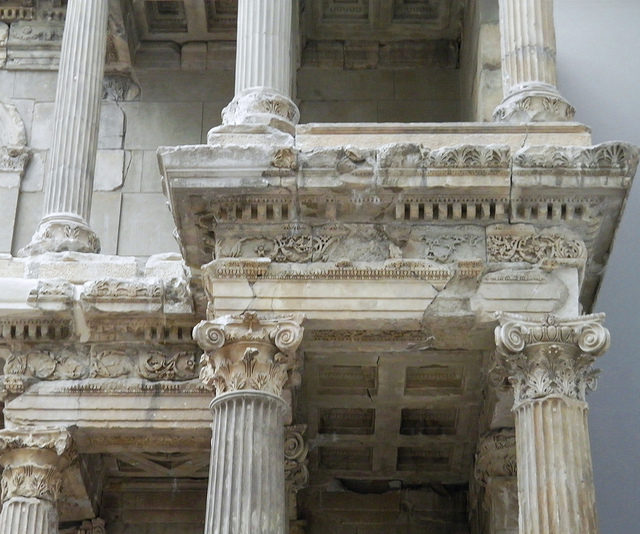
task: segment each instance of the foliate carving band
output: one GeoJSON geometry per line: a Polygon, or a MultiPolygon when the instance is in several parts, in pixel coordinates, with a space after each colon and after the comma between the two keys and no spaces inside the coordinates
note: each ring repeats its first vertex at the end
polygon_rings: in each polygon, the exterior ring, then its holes
{"type": "Polygon", "coordinates": [[[515,406],[529,400],[556,396],[584,401],[588,390],[595,390],[597,371],[591,368],[595,358],[605,352],[609,345],[610,338],[608,330],[602,325],[604,314],[589,315],[571,320],[562,320],[550,315],[542,322],[533,322],[517,316],[506,314],[500,317],[500,325],[496,328],[495,333],[499,364],[514,388],[515,406]]]}
{"type": "Polygon", "coordinates": [[[558,234],[546,235],[532,235],[522,236],[498,235],[488,235],[487,240],[487,251],[491,261],[504,262],[525,262],[534,264],[549,259],[574,259],[585,258],[587,254],[587,249],[582,241],[568,239],[558,234]]]}
{"type": "Polygon", "coordinates": [[[201,360],[202,365],[200,377],[204,384],[218,395],[227,392],[247,389],[265,391],[279,396],[288,378],[288,371],[295,367],[295,353],[302,339],[303,329],[300,325],[301,318],[287,317],[276,319],[262,319],[250,311],[238,316],[227,316],[199,323],[194,329],[194,338],[205,351],[201,360]]]}
{"type": "Polygon", "coordinates": [[[2,488],[2,501],[5,502],[9,499],[16,497],[34,498],[56,502],[60,493],[62,482],[62,478],[58,468],[51,466],[42,466],[34,464],[28,464],[16,466],[6,466],[3,472],[1,484],[2,488]]]}

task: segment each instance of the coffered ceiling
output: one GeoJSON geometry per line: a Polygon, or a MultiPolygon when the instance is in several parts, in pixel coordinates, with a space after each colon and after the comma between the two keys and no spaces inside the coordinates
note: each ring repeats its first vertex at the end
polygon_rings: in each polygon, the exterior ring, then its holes
{"type": "MultiPolygon", "coordinates": [[[[464,0],[299,0],[300,26],[305,38],[313,40],[355,40],[378,41],[447,39],[457,40],[461,31],[464,0]]],[[[234,39],[237,13],[237,0],[131,0],[140,40],[171,40],[179,43],[197,40],[221,40],[234,39]]]]}

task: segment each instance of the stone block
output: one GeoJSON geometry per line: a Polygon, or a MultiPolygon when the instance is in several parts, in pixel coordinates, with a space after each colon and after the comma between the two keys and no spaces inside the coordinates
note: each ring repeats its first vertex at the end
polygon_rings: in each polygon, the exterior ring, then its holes
{"type": "Polygon", "coordinates": [[[393,72],[394,80],[394,98],[397,100],[452,100],[459,99],[460,95],[460,75],[458,70],[452,69],[426,68],[399,71],[393,72]]]}
{"type": "Polygon", "coordinates": [[[147,71],[138,73],[138,79],[142,89],[142,102],[206,102],[212,100],[221,100],[230,101],[234,94],[234,75],[233,71],[203,72],[181,72],[147,71]]]}
{"type": "Polygon", "coordinates": [[[332,70],[306,67],[298,70],[297,87],[297,97],[301,100],[327,101],[334,100],[349,100],[360,101],[364,100],[391,99],[394,93],[394,73],[390,71],[375,70],[367,71],[354,71],[332,70]]]}
{"type": "Polygon", "coordinates": [[[123,143],[125,132],[125,120],[124,113],[117,103],[113,102],[105,101],[101,104],[99,132],[98,139],[98,148],[105,149],[122,149],[123,143]]]}
{"type": "Polygon", "coordinates": [[[97,150],[95,174],[94,181],[94,191],[113,191],[121,187],[124,182],[124,170],[125,152],[122,150],[97,150]]]}
{"type": "Polygon", "coordinates": [[[49,149],[51,144],[51,140],[53,128],[54,110],[54,102],[37,102],[34,106],[32,131],[31,140],[31,147],[35,149],[49,149]]]}
{"type": "MultiPolygon", "coordinates": [[[[63,252],[59,253],[47,253],[35,256],[31,256],[25,259],[25,278],[57,278],[76,283],[81,283],[98,279],[111,278],[132,278],[138,274],[138,266],[135,258],[100,254],[94,254],[70,252],[63,252]]],[[[62,397],[57,408],[53,408],[53,404],[44,403],[43,406],[51,406],[51,413],[41,416],[48,420],[48,425],[59,417],[64,418],[70,414],[63,414],[63,408],[69,407],[68,400],[62,397]]],[[[34,392],[36,396],[45,395],[41,392],[34,392]]],[[[78,409],[78,405],[74,404],[73,409],[78,409]]],[[[116,402],[112,406],[117,407],[116,402]]]]}
{"type": "MultiPolygon", "coordinates": [[[[34,100],[28,99],[12,98],[11,102],[16,108],[24,124],[25,130],[27,137],[27,144],[30,144],[32,130],[33,118],[34,104],[35,104],[34,100]]],[[[0,96],[2,93],[0,89],[0,96]]]]}
{"type": "Polygon", "coordinates": [[[16,256],[18,251],[29,243],[33,235],[42,216],[43,192],[22,192],[19,197],[18,206],[14,230],[14,237],[12,245],[12,254],[16,256]]]}
{"type": "Polygon", "coordinates": [[[181,49],[181,67],[183,70],[196,71],[206,69],[207,59],[207,42],[193,42],[191,43],[185,43],[181,49]]]}
{"type": "Polygon", "coordinates": [[[121,224],[121,229],[119,237],[118,253],[122,255],[148,256],[154,254],[166,252],[178,252],[178,247],[173,237],[174,225],[171,215],[166,205],[166,199],[161,193],[142,193],[134,194],[124,193],[123,198],[121,224]]]}
{"type": "Polygon", "coordinates": [[[126,113],[127,121],[127,129],[125,141],[125,149],[143,149],[154,150],[159,146],[170,146],[190,144],[199,144],[202,133],[202,104],[186,103],[168,103],[129,102],[120,104],[126,113]]]}
{"type": "Polygon", "coordinates": [[[428,100],[412,101],[408,100],[402,101],[390,100],[385,100],[377,103],[378,112],[377,119],[380,122],[454,122],[459,120],[461,112],[459,100],[428,100]]]}
{"type": "Polygon", "coordinates": [[[18,71],[15,76],[15,80],[13,88],[13,95],[18,98],[34,99],[38,102],[54,102],[56,93],[57,81],[57,71],[18,71]]]}
{"type": "Polygon", "coordinates": [[[26,167],[24,176],[21,182],[20,190],[26,192],[34,192],[43,190],[44,178],[46,166],[46,160],[48,156],[48,151],[33,151],[29,162],[26,167]]]}
{"type": "Polygon", "coordinates": [[[137,51],[135,57],[135,66],[140,69],[179,69],[181,60],[180,55],[180,47],[174,43],[168,42],[160,42],[146,41],[137,51]]]}
{"type": "Polygon", "coordinates": [[[153,151],[144,151],[143,154],[142,170],[141,185],[141,192],[162,192],[161,175],[158,166],[158,159],[155,150],[153,151]]]}
{"type": "Polygon", "coordinates": [[[142,169],[143,155],[145,151],[139,150],[133,150],[129,151],[125,151],[124,172],[124,183],[122,191],[131,193],[140,192],[141,187],[142,169]]]}
{"type": "Polygon", "coordinates": [[[113,255],[117,253],[122,193],[118,192],[95,191],[93,194],[90,221],[91,228],[95,231],[99,238],[101,243],[101,253],[113,255]]]}
{"type": "Polygon", "coordinates": [[[14,86],[15,80],[16,71],[9,71],[0,69],[0,95],[3,95],[3,99],[7,98],[13,95],[14,86]]]}
{"type": "Polygon", "coordinates": [[[207,44],[207,69],[216,71],[225,70],[233,71],[235,69],[236,47],[235,41],[209,41],[207,44]]]}
{"type": "Polygon", "coordinates": [[[377,122],[377,103],[373,101],[332,101],[328,102],[310,101],[303,101],[300,105],[301,123],[318,122],[377,122]]]}
{"type": "Polygon", "coordinates": [[[16,216],[16,209],[19,191],[18,187],[0,187],[0,206],[2,206],[2,210],[0,210],[0,253],[7,253],[11,252],[11,246],[13,238],[14,225],[16,216]]]}
{"type": "Polygon", "coordinates": [[[329,69],[335,68],[342,69],[344,65],[345,60],[344,43],[337,41],[309,41],[306,45],[302,53],[303,57],[302,62],[305,66],[329,69]]]}
{"type": "Polygon", "coordinates": [[[379,43],[376,41],[346,41],[344,45],[344,69],[373,69],[378,66],[379,56],[379,43]]]}
{"type": "Polygon", "coordinates": [[[204,102],[202,135],[201,142],[206,144],[207,140],[207,133],[212,128],[222,124],[221,114],[223,109],[230,101],[221,100],[213,102],[204,102]]]}

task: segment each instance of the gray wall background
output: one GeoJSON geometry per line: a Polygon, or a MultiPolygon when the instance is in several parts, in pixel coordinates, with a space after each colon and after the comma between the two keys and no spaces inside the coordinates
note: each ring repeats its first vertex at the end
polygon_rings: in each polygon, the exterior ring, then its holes
{"type": "MultiPolygon", "coordinates": [[[[640,531],[640,392],[640,251],[638,226],[640,222],[640,179],[637,175],[611,255],[595,310],[607,312],[607,323],[612,335],[612,348],[597,364],[602,370],[598,390],[590,396],[590,426],[601,534],[628,534],[640,531]]],[[[592,126],[594,143],[617,139],[640,145],[640,0],[555,0],[559,86],[561,91],[577,109],[577,120],[592,126]]]]}

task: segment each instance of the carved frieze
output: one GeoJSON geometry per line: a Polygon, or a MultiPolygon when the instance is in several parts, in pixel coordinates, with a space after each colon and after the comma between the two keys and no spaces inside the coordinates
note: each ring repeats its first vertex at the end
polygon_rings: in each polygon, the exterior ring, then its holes
{"type": "Polygon", "coordinates": [[[603,326],[604,314],[586,315],[573,320],[561,319],[549,314],[542,322],[528,320],[516,315],[505,314],[500,316],[500,324],[495,331],[496,345],[498,349],[498,366],[495,371],[507,377],[513,387],[516,406],[530,400],[545,398],[553,396],[584,401],[588,390],[595,390],[597,373],[592,366],[595,358],[607,350],[610,338],[608,330],[603,326]]]}
{"type": "Polygon", "coordinates": [[[12,348],[9,352],[4,365],[4,388],[13,393],[21,393],[24,389],[24,382],[31,380],[82,380],[88,378],[112,379],[117,378],[140,378],[152,381],[181,381],[192,380],[198,377],[199,371],[198,356],[194,346],[179,345],[167,346],[123,346],[99,345],[55,346],[46,344],[35,347],[12,348]]]}
{"type": "Polygon", "coordinates": [[[38,309],[53,311],[59,311],[71,308],[74,297],[74,286],[66,280],[46,279],[44,280],[39,280],[37,288],[31,291],[28,297],[27,302],[32,306],[38,309]]]}
{"type": "Polygon", "coordinates": [[[638,165],[638,152],[636,148],[628,144],[616,142],[611,142],[588,147],[570,146],[536,146],[524,148],[516,153],[514,157],[514,165],[519,168],[526,169],[554,169],[558,171],[567,171],[572,172],[576,169],[593,172],[621,174],[632,177],[638,165]]]}
{"type": "Polygon", "coordinates": [[[192,310],[192,301],[187,279],[172,278],[166,281],[151,278],[143,279],[114,279],[110,278],[91,281],[84,284],[80,293],[79,299],[84,308],[88,311],[107,312],[143,312],[180,311],[188,313],[192,310]]]}
{"type": "Polygon", "coordinates": [[[487,251],[489,260],[497,262],[522,262],[537,264],[545,260],[557,260],[586,259],[587,251],[583,241],[571,239],[559,234],[538,234],[520,235],[494,234],[487,236],[487,251]]]}
{"type": "Polygon", "coordinates": [[[302,340],[303,329],[300,325],[301,318],[292,316],[275,319],[264,319],[251,312],[246,312],[239,316],[227,316],[199,323],[194,329],[194,338],[204,351],[201,361],[203,366],[200,372],[200,378],[204,384],[218,395],[228,392],[246,389],[258,390],[280,395],[288,377],[288,373],[298,365],[296,359],[296,350],[302,340]]]}
{"type": "Polygon", "coordinates": [[[205,276],[205,287],[211,296],[212,281],[223,279],[234,279],[309,280],[424,280],[436,285],[441,285],[452,277],[452,271],[445,266],[438,265],[426,260],[390,260],[386,262],[372,263],[354,263],[347,261],[309,264],[308,268],[292,269],[279,269],[277,264],[274,265],[268,260],[246,258],[248,259],[227,259],[215,260],[207,265],[205,276]]]}

